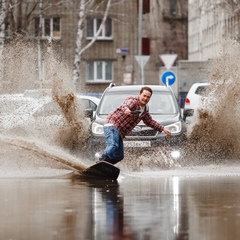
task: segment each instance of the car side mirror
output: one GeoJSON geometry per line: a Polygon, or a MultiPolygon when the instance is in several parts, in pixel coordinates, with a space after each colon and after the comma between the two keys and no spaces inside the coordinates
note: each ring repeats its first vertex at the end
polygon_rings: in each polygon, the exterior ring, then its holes
{"type": "Polygon", "coordinates": [[[186,109],[185,111],[184,109],[183,116],[184,122],[188,116],[189,117],[193,116],[194,112],[194,110],[190,109],[186,109]]]}
{"type": "Polygon", "coordinates": [[[84,115],[86,118],[90,118],[92,121],[93,117],[93,110],[91,109],[85,109],[84,111],[84,115]]]}

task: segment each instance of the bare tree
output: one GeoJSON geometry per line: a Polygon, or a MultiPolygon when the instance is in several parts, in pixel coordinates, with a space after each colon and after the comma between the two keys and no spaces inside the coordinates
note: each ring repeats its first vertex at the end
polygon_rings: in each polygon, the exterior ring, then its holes
{"type": "Polygon", "coordinates": [[[6,0],[0,0],[0,82],[2,82],[3,72],[3,68],[2,66],[3,62],[2,57],[2,53],[4,45],[5,35],[5,21],[7,13],[7,4],[6,0]]]}
{"type": "Polygon", "coordinates": [[[224,0],[224,4],[229,8],[231,9],[233,13],[240,13],[240,4],[239,0],[224,0]]]}
{"type": "Polygon", "coordinates": [[[0,0],[0,55],[2,54],[3,46],[4,46],[5,32],[5,21],[7,13],[7,0],[0,0]]]}
{"type": "Polygon", "coordinates": [[[17,35],[28,36],[28,29],[31,23],[34,19],[36,17],[39,15],[44,13],[50,9],[57,8],[57,7],[66,5],[72,2],[72,0],[52,1],[54,0],[30,0],[32,1],[26,0],[0,0],[1,8],[2,9],[4,9],[4,14],[0,17],[4,17],[1,19],[4,23],[7,18],[7,20],[9,24],[9,33],[12,35],[17,35]]]}
{"type": "Polygon", "coordinates": [[[83,35],[84,23],[88,12],[96,1],[94,0],[81,0],[80,2],[79,15],[77,35],[76,43],[76,47],[74,60],[73,73],[73,81],[75,85],[78,80],[79,80],[80,76],[80,65],[82,58],[82,56],[83,52],[93,45],[97,38],[101,32],[104,25],[108,16],[112,0],[108,0],[106,6],[105,10],[103,14],[103,19],[100,26],[95,35],[92,39],[87,45],[83,47],[82,45],[83,35]]]}

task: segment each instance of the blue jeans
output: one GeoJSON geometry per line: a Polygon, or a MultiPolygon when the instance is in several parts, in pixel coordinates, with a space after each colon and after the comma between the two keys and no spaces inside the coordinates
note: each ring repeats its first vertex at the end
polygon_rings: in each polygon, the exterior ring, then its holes
{"type": "Polygon", "coordinates": [[[120,161],[124,158],[124,151],[123,144],[123,140],[118,131],[116,127],[112,125],[113,126],[104,126],[104,132],[106,140],[106,145],[107,145],[103,153],[103,155],[108,156],[110,160],[108,161],[113,164],[114,164],[120,161]]]}

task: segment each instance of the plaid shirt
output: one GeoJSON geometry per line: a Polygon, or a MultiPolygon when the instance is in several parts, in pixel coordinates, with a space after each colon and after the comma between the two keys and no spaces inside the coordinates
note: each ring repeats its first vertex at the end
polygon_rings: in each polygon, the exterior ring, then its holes
{"type": "Polygon", "coordinates": [[[142,120],[147,126],[152,128],[157,131],[162,132],[164,127],[159,124],[154,120],[152,118],[146,105],[144,112],[141,114],[132,114],[128,115],[124,114],[125,111],[128,107],[131,111],[140,110],[140,102],[138,96],[132,96],[130,97],[129,97],[124,101],[122,105],[110,112],[106,120],[106,123],[110,123],[114,125],[118,130],[121,136],[123,137],[129,134],[138,123],[142,120]]]}

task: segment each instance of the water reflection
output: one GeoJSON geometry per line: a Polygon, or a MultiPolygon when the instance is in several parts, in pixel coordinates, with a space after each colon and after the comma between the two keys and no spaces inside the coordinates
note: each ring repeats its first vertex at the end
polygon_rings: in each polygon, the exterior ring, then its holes
{"type": "Polygon", "coordinates": [[[143,239],[153,240],[212,239],[224,240],[239,239],[240,235],[240,203],[239,177],[224,177],[186,178],[175,176],[153,178],[149,177],[128,177],[119,182],[113,181],[88,180],[77,178],[71,174],[61,178],[29,179],[0,179],[0,202],[1,206],[0,223],[0,239],[34,240],[51,239],[63,240],[68,239],[75,240],[134,240],[143,239]]]}
{"type": "Polygon", "coordinates": [[[136,186],[136,188],[132,188],[132,196],[128,195],[124,197],[124,203],[125,212],[124,219],[128,219],[129,224],[135,233],[136,239],[184,239],[184,236],[187,236],[187,228],[185,220],[181,221],[186,211],[185,202],[185,195],[181,190],[178,177],[172,177],[174,178],[138,179],[133,180],[132,184],[136,186]]]}
{"type": "MultiPolygon", "coordinates": [[[[110,239],[114,240],[121,239],[127,239],[124,233],[124,222],[123,195],[120,193],[118,181],[107,180],[95,179],[85,179],[86,184],[88,185],[91,192],[91,214],[92,222],[91,220],[92,226],[92,239],[96,240],[101,239],[110,239]]],[[[82,178],[79,179],[83,180],[82,178]]]]}
{"type": "Polygon", "coordinates": [[[111,240],[122,239],[126,240],[131,239],[183,239],[188,236],[188,229],[186,212],[186,196],[179,188],[179,177],[162,179],[141,179],[135,178],[128,180],[127,184],[123,183],[119,185],[118,181],[112,182],[93,180],[86,181],[91,190],[92,208],[92,239],[107,239],[111,240]]]}

